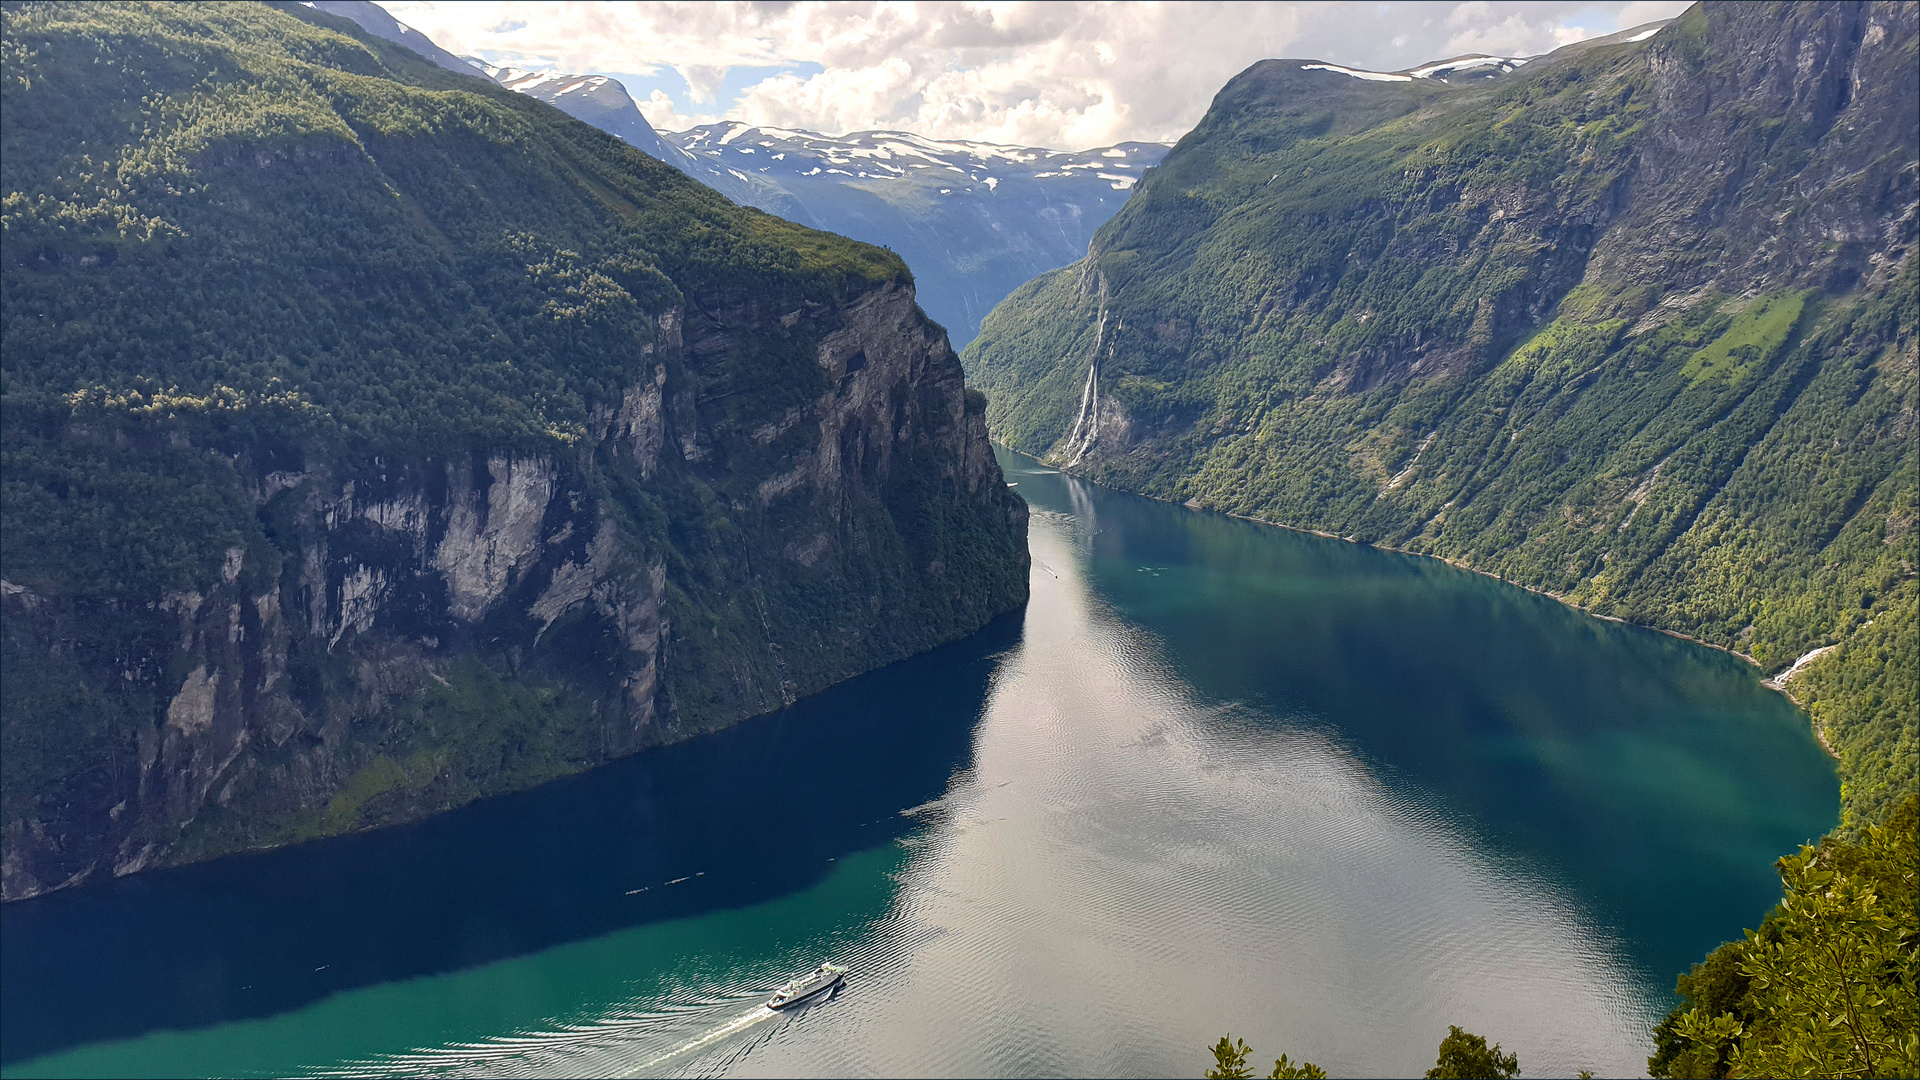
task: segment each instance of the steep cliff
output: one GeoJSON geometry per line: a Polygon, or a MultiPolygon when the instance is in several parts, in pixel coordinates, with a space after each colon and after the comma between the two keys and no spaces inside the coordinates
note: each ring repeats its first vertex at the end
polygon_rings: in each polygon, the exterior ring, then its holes
{"type": "Polygon", "coordinates": [[[1538,58],[1493,81],[1442,84],[1297,60],[1265,61],[1242,73],[1097,237],[1087,260],[1025,285],[990,315],[964,360],[989,399],[995,437],[1103,480],[1172,499],[1448,558],[1608,613],[1740,650],[1774,673],[1823,648],[1789,683],[1841,759],[1848,827],[1880,819],[1916,781],[1916,491],[1916,207],[1920,205],[1915,6],[1886,3],[1703,5],[1655,33],[1631,32],[1538,58]]]}
{"type": "Polygon", "coordinates": [[[4,114],[4,474],[0,708],[4,789],[0,891],[9,900],[112,874],[405,820],[726,725],[973,630],[1025,600],[1025,508],[1003,483],[953,350],[917,307],[906,268],[890,254],[741,209],[604,134],[489,83],[454,74],[300,5],[48,5],[7,9],[4,114]]]}

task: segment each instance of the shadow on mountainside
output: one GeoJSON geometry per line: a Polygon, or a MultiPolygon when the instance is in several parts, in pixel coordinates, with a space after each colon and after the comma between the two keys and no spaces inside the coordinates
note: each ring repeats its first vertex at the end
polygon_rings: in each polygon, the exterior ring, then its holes
{"type": "Polygon", "coordinates": [[[415,824],[70,889],[10,905],[3,912],[0,1054],[9,1064],[89,1042],[273,1015],[344,990],[479,965],[638,925],[754,904],[803,890],[827,875],[830,859],[888,842],[916,825],[898,812],[943,795],[954,772],[968,766],[973,735],[999,655],[1019,642],[1022,616],[1016,611],[961,642],[840,684],[789,708],[702,738],[637,755],[530,791],[489,799],[415,824]]]}

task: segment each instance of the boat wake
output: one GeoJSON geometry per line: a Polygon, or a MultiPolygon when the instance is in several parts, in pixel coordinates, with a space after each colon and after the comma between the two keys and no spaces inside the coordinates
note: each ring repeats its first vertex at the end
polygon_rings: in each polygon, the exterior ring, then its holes
{"type": "Polygon", "coordinates": [[[719,1011],[711,1005],[667,1012],[614,1017],[466,1043],[429,1048],[350,1063],[341,1067],[311,1072],[310,1076],[343,1077],[539,1076],[624,1077],[647,1075],[730,1039],[782,1014],[760,1004],[666,1050],[641,1058],[649,1043],[658,1048],[665,1033],[661,1028],[684,1027],[693,1013],[719,1011]]]}
{"type": "Polygon", "coordinates": [[[704,1035],[634,1067],[630,1075],[639,1075],[679,1057],[744,1031],[765,1020],[778,1017],[779,1013],[765,1005],[761,1005],[704,1035]]]}

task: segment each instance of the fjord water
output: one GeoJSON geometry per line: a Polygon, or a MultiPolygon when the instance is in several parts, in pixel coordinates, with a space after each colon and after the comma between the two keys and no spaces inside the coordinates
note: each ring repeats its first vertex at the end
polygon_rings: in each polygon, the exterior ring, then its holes
{"type": "Polygon", "coordinates": [[[1739,659],[1671,637],[1587,617],[1542,597],[1443,565],[1100,490],[1005,453],[1007,475],[1033,507],[1031,604],[968,641],[867,676],[735,729],[407,827],[57,893],[0,910],[0,1052],[10,1075],[1199,1075],[1223,1031],[1248,1039],[1260,1061],[1286,1052],[1347,1076],[1419,1074],[1452,1023],[1517,1050],[1526,1075],[1639,1075],[1675,972],[1761,917],[1778,891],[1771,860],[1831,826],[1838,805],[1834,771],[1798,713],[1739,659]],[[844,989],[817,1005],[773,1014],[761,1004],[779,982],[828,958],[852,968],[844,989]]]}

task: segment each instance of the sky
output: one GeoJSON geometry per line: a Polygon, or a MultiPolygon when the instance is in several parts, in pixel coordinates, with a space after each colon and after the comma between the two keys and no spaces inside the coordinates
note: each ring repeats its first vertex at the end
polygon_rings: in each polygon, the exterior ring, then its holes
{"type": "Polygon", "coordinates": [[[1227,79],[1262,58],[1296,57],[1388,72],[1466,53],[1525,56],[1677,14],[1688,5],[1678,0],[1595,2],[1452,0],[1380,3],[928,2],[522,2],[518,0],[384,0],[383,7],[452,52],[519,68],[618,77],[656,128],[672,132],[724,119],[837,134],[870,129],[902,129],[933,137],[1079,150],[1130,140],[1171,142],[1189,130],[1227,79]]]}

